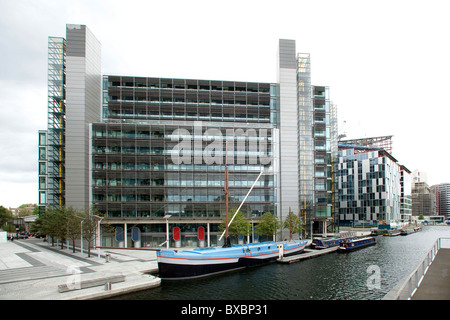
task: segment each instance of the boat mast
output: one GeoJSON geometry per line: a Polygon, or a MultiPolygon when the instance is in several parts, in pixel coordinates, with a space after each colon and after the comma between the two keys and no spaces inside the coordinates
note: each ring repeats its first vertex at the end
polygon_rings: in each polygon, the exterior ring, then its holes
{"type": "Polygon", "coordinates": [[[228,184],[228,178],[227,159],[227,149],[228,141],[226,141],[225,160],[225,186],[224,190],[225,198],[226,220],[225,240],[225,244],[228,238],[228,224],[229,216],[228,209],[229,211],[228,204],[229,189],[228,184]]]}
{"type": "MultiPolygon", "coordinates": [[[[219,241],[221,240],[225,233],[228,229],[228,224],[229,226],[241,208],[251,192],[259,179],[264,172],[264,169],[262,169],[260,173],[249,190],[247,194],[244,198],[237,210],[235,212],[229,223],[227,224],[226,229],[222,234],[220,238],[219,237],[219,241]]],[[[227,219],[228,221],[228,216],[227,219]]]]}

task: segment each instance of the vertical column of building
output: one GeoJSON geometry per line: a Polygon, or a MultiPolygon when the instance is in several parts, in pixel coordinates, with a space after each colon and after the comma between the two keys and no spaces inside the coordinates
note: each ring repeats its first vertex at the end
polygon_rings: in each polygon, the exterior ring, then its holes
{"type": "Polygon", "coordinates": [[[288,215],[290,210],[296,214],[299,214],[299,172],[298,149],[299,143],[298,139],[299,135],[298,130],[298,109],[297,86],[297,64],[294,40],[279,40],[279,77],[278,81],[280,85],[280,110],[279,115],[280,131],[279,144],[280,174],[279,184],[280,186],[280,214],[279,218],[282,219],[288,215]]]}
{"type": "Polygon", "coordinates": [[[313,109],[312,100],[311,73],[310,54],[299,53],[297,62],[298,80],[298,110],[299,114],[298,118],[299,138],[299,183],[300,203],[301,213],[304,218],[308,229],[313,218],[314,194],[314,152],[313,129],[313,109]]]}
{"type": "Polygon", "coordinates": [[[64,206],[65,202],[65,167],[64,163],[65,159],[65,92],[66,42],[64,38],[53,37],[49,37],[48,46],[48,117],[47,140],[47,198],[46,204],[53,207],[64,206]]]}
{"type": "Polygon", "coordinates": [[[90,175],[89,170],[90,166],[89,145],[89,123],[100,121],[101,99],[101,45],[85,25],[67,25],[66,34],[67,46],[66,109],[66,157],[65,161],[66,179],[66,205],[82,209],[90,206],[90,175]]]}
{"type": "Polygon", "coordinates": [[[338,188],[337,184],[338,184],[337,168],[339,160],[338,153],[338,120],[337,105],[330,102],[330,106],[331,140],[331,166],[332,170],[331,174],[332,178],[331,187],[331,194],[332,216],[332,222],[333,224],[332,231],[336,233],[338,226],[339,222],[338,213],[338,188]]]}
{"type": "Polygon", "coordinates": [[[329,88],[322,86],[313,86],[313,128],[314,150],[314,180],[314,219],[320,223],[319,230],[324,233],[326,233],[328,226],[332,221],[332,197],[334,190],[333,186],[332,153],[334,149],[333,144],[336,140],[333,139],[332,131],[333,127],[332,118],[332,110],[329,99],[329,88]]]}
{"type": "Polygon", "coordinates": [[[38,195],[38,199],[39,213],[45,211],[47,204],[47,191],[48,193],[47,182],[48,177],[47,174],[47,161],[48,163],[47,154],[47,130],[39,130],[38,135],[38,195]]]}

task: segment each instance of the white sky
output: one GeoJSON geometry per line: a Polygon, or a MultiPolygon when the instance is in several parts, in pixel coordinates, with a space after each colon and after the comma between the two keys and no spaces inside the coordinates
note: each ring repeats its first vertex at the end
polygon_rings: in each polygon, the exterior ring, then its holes
{"type": "Polygon", "coordinates": [[[0,159],[0,205],[13,208],[25,203],[38,203],[37,152],[38,130],[47,128],[47,36],[65,36],[66,23],[86,24],[102,44],[102,74],[270,82],[277,82],[277,47],[279,38],[296,40],[297,52],[311,53],[312,84],[329,86],[332,101],[338,106],[339,130],[351,138],[393,135],[393,156],[412,171],[416,169],[428,173],[429,185],[450,182],[448,128],[450,69],[450,2],[433,0],[420,1],[314,0],[279,1],[253,0],[202,1],[72,0],[0,0],[0,144],[2,152],[0,159]]]}

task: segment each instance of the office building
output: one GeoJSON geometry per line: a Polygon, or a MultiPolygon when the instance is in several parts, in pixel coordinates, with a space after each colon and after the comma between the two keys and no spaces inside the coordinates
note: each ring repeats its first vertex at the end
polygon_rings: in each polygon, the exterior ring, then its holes
{"type": "Polygon", "coordinates": [[[308,54],[297,54],[294,40],[279,40],[279,80],[275,83],[194,79],[101,75],[100,44],[85,25],[67,25],[66,38],[49,37],[49,122],[47,130],[40,131],[39,203],[42,208],[53,206],[94,207],[106,216],[101,222],[115,227],[115,233],[102,232],[102,244],[109,246],[137,246],[156,247],[165,241],[168,227],[171,235],[175,227],[181,233],[181,241],[170,240],[170,246],[199,246],[198,236],[201,229],[206,234],[205,245],[219,244],[219,227],[225,216],[224,180],[225,158],[229,174],[229,192],[230,210],[236,209],[252,189],[240,211],[256,225],[263,213],[270,212],[282,220],[292,211],[308,223],[325,230],[333,224],[333,163],[337,158],[336,134],[336,108],[329,102],[328,87],[313,87],[310,82],[310,60],[308,54]]]}
{"type": "Polygon", "coordinates": [[[447,219],[450,219],[450,183],[444,183],[432,186],[432,188],[436,196],[436,214],[439,215],[443,216],[447,219]]]}
{"type": "Polygon", "coordinates": [[[434,190],[425,182],[412,182],[412,215],[417,217],[420,216],[432,216],[436,215],[436,195],[434,190]]]}
{"type": "Polygon", "coordinates": [[[405,166],[399,165],[397,159],[380,147],[351,146],[347,144],[340,146],[338,170],[339,210],[340,225],[372,225],[397,223],[402,221],[402,214],[406,220],[409,213],[409,176],[410,172],[405,166]]]}

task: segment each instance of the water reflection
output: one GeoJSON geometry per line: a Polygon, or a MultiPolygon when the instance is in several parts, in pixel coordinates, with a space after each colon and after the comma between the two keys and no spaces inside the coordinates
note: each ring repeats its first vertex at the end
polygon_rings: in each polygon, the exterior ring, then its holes
{"type": "Polygon", "coordinates": [[[163,281],[161,287],[120,297],[118,299],[173,300],[194,300],[198,299],[215,300],[307,300],[312,299],[319,300],[380,299],[387,293],[418,264],[439,237],[450,237],[450,226],[430,226],[424,227],[422,231],[406,236],[388,237],[378,236],[376,245],[346,254],[333,253],[315,258],[291,264],[281,264],[275,263],[265,266],[230,273],[203,279],[180,281],[163,281]],[[381,279],[379,289],[367,287],[367,282],[371,274],[367,272],[371,265],[379,266],[381,279]]]}

